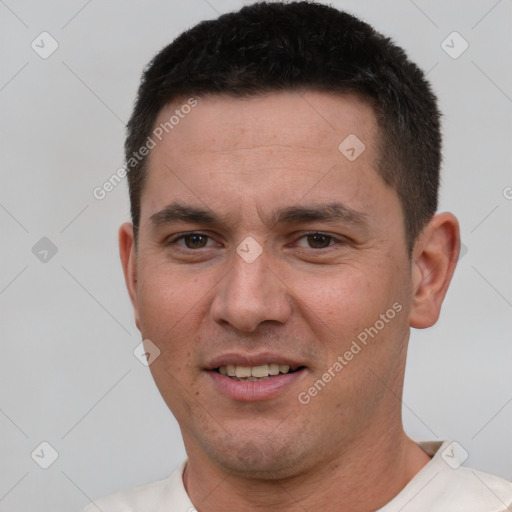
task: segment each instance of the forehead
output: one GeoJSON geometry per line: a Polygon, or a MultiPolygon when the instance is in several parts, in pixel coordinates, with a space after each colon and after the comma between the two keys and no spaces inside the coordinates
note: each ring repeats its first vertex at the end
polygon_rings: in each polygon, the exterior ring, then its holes
{"type": "MultiPolygon", "coordinates": [[[[317,151],[321,150],[336,151],[339,143],[351,134],[358,135],[360,139],[365,139],[365,146],[372,145],[376,130],[376,120],[372,107],[359,96],[352,94],[335,94],[322,92],[308,91],[306,92],[275,92],[254,97],[244,98],[222,95],[211,95],[195,98],[197,106],[187,114],[180,116],[179,123],[163,134],[163,139],[173,139],[180,147],[180,151],[214,151],[246,149],[252,146],[259,147],[263,144],[271,145],[276,144],[293,146],[295,150],[302,148],[317,151]],[[199,117],[201,126],[199,131],[196,123],[199,117]]],[[[190,110],[185,106],[190,99],[182,98],[164,107],[158,115],[155,126],[163,126],[175,114],[190,110]]]]}
{"type": "MultiPolygon", "coordinates": [[[[245,203],[251,202],[260,217],[279,205],[286,207],[302,201],[332,203],[335,198],[356,210],[375,209],[373,203],[387,186],[376,171],[378,158],[376,152],[377,123],[372,107],[355,95],[336,95],[328,93],[309,91],[305,93],[273,93],[256,97],[242,98],[220,95],[195,98],[197,105],[189,109],[190,98],[179,99],[161,110],[154,128],[167,127],[149,155],[149,174],[142,194],[141,219],[147,218],[178,198],[197,206],[217,207],[223,213],[235,208],[240,214],[245,203]]],[[[394,194],[394,190],[386,190],[387,195],[394,194]]]]}

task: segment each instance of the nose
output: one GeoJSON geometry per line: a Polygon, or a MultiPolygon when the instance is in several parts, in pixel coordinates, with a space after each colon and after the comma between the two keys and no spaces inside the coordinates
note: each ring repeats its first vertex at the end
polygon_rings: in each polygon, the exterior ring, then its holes
{"type": "Polygon", "coordinates": [[[232,257],[232,268],[219,284],[211,306],[211,315],[214,321],[220,324],[229,324],[238,331],[253,332],[264,322],[274,321],[284,324],[290,316],[292,310],[289,291],[285,283],[278,277],[277,270],[265,250],[256,260],[249,263],[242,258],[235,252],[232,257]]]}

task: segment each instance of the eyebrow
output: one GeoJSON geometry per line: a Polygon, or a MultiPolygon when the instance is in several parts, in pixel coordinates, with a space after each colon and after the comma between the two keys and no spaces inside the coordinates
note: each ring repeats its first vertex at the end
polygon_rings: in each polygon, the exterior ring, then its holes
{"type": "MultiPolygon", "coordinates": [[[[353,209],[339,202],[325,204],[304,206],[294,206],[286,207],[275,212],[270,217],[268,225],[304,223],[319,221],[326,222],[342,222],[359,227],[369,227],[369,218],[367,214],[353,209]]],[[[217,225],[226,224],[225,220],[210,210],[174,202],[150,216],[150,223],[155,229],[164,225],[176,222],[189,222],[213,226],[217,225]]]]}
{"type": "Polygon", "coordinates": [[[274,224],[286,224],[312,222],[318,221],[327,222],[335,222],[339,221],[357,226],[364,227],[369,224],[369,217],[364,213],[353,209],[339,202],[319,205],[303,206],[292,206],[276,212],[273,217],[274,224]]]}
{"type": "Polygon", "coordinates": [[[150,220],[151,225],[156,228],[169,223],[178,222],[192,222],[211,225],[218,224],[220,219],[212,212],[208,210],[196,207],[184,205],[179,203],[172,203],[163,208],[162,210],[151,215],[150,220]]]}

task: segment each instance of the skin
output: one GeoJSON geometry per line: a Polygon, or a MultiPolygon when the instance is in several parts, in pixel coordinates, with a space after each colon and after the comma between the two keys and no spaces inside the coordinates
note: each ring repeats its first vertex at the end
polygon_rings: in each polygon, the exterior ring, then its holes
{"type": "MultiPolygon", "coordinates": [[[[400,200],[394,190],[385,184],[376,170],[376,121],[372,109],[357,97],[309,91],[304,94],[285,92],[244,99],[220,96],[198,98],[199,104],[149,154],[149,176],[142,195],[139,240],[136,248],[131,223],[122,224],[119,232],[120,254],[137,325],[144,339],[151,339],[162,353],[149,367],[162,396],[179,422],[188,456],[183,482],[198,511],[280,509],[372,511],[390,501],[430,459],[405,433],[401,421],[401,399],[410,327],[425,328],[435,323],[455,267],[459,249],[459,226],[450,212],[434,216],[415,242],[412,259],[408,259],[400,200]],[[240,402],[220,394],[204,370],[210,360],[227,352],[258,353],[270,351],[295,358],[306,368],[296,380],[273,399],[256,402],[240,402]],[[403,308],[306,406],[298,400],[351,345],[359,333],[376,322],[396,302],[403,308]],[[276,223],[271,220],[273,211],[292,206],[316,206],[338,202],[364,215],[364,224],[354,224],[345,219],[276,223]],[[149,218],[174,201],[211,211],[222,220],[214,225],[193,221],[178,221],[154,227],[149,218]],[[367,147],[352,163],[337,148],[349,134],[355,134],[367,147]],[[249,235],[262,247],[262,252],[252,264],[240,257],[235,248],[249,235]],[[186,239],[175,241],[176,236],[187,231],[199,232],[210,238],[186,239]],[[318,230],[333,238],[307,238],[318,230]]],[[[168,119],[180,102],[163,109],[155,125],[168,119]]]]}

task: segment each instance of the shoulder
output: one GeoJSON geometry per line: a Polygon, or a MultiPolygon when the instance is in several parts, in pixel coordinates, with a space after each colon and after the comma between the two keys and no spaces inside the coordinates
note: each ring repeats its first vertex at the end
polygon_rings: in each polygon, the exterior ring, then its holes
{"type": "Polygon", "coordinates": [[[456,442],[417,443],[433,458],[407,485],[390,503],[380,510],[380,512],[394,512],[398,510],[405,512],[485,512],[503,512],[512,510],[512,483],[493,475],[461,465],[463,461],[467,456],[467,452],[456,442]]]}
{"type": "Polygon", "coordinates": [[[82,512],[98,512],[99,509],[103,512],[133,512],[143,510],[147,512],[168,512],[170,503],[177,512],[191,512],[195,510],[186,493],[182,480],[182,475],[186,462],[183,462],[174,472],[169,478],[115,493],[100,499],[94,501],[85,508],[82,512]]]}
{"type": "Polygon", "coordinates": [[[497,476],[493,475],[467,467],[461,466],[459,468],[444,472],[439,475],[442,479],[442,489],[448,503],[452,503],[458,507],[453,509],[468,512],[502,512],[510,510],[512,506],[512,483],[505,480],[497,476]]]}

